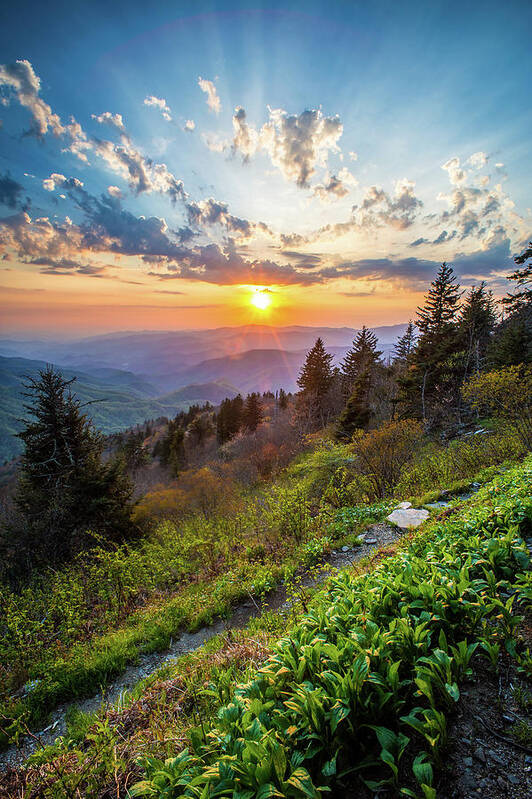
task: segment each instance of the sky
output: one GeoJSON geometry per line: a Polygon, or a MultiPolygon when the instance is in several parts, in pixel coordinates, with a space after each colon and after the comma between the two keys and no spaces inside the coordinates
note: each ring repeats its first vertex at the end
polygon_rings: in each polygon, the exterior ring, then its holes
{"type": "Polygon", "coordinates": [[[531,236],[531,57],[529,43],[532,7],[529,2],[409,2],[359,1],[241,3],[237,2],[23,2],[0,10],[0,333],[4,335],[65,337],[117,330],[199,328],[256,323],[347,326],[396,324],[412,318],[441,261],[451,263],[465,288],[485,280],[498,297],[507,290],[505,276],[531,236]]]}

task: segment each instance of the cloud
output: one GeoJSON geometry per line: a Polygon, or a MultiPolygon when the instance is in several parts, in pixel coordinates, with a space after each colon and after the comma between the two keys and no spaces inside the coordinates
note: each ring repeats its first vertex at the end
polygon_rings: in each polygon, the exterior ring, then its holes
{"type": "Polygon", "coordinates": [[[116,198],[120,198],[122,197],[122,193],[119,187],[112,185],[111,185],[107,187],[108,194],[112,197],[116,198]]]}
{"type": "Polygon", "coordinates": [[[67,275],[80,274],[92,277],[101,277],[105,276],[107,267],[100,265],[88,264],[82,264],[75,260],[67,258],[56,259],[45,257],[39,257],[29,261],[30,264],[44,267],[39,270],[41,274],[58,275],[67,275]]]}
{"type": "Polygon", "coordinates": [[[216,87],[212,81],[199,77],[198,80],[198,84],[200,88],[207,96],[207,105],[216,114],[220,113],[221,109],[221,102],[217,92],[216,87]]]}
{"type": "Polygon", "coordinates": [[[240,153],[243,162],[248,162],[256,152],[259,146],[259,134],[255,129],[248,124],[245,109],[238,105],[235,109],[232,120],[233,128],[233,135],[232,148],[233,154],[240,153]]]}
{"type": "Polygon", "coordinates": [[[123,134],[127,133],[126,132],[122,116],[118,113],[114,114],[108,111],[106,111],[99,115],[92,115],[92,118],[100,124],[105,124],[113,127],[123,134]]]}
{"type": "Polygon", "coordinates": [[[361,226],[372,226],[384,224],[403,230],[409,227],[414,223],[418,211],[424,203],[414,194],[415,183],[405,178],[396,182],[395,188],[392,195],[377,186],[372,186],[367,189],[361,204],[356,210],[357,223],[361,226]]]}
{"type": "Polygon", "coordinates": [[[67,189],[83,188],[83,182],[76,178],[71,178],[67,179],[64,175],[57,173],[52,173],[49,178],[43,180],[42,182],[43,188],[47,191],[52,192],[58,188],[67,189]]]}
{"type": "Polygon", "coordinates": [[[25,210],[29,209],[30,201],[27,197],[25,203],[22,202],[22,194],[25,188],[11,177],[8,171],[3,175],[0,174],[0,203],[13,210],[19,207],[25,210]]]}
{"type": "Polygon", "coordinates": [[[144,105],[157,107],[161,111],[163,118],[167,121],[172,121],[171,109],[164,98],[158,98],[154,96],[147,96],[144,100],[144,105]]]}
{"type": "Polygon", "coordinates": [[[188,118],[185,122],[184,126],[184,130],[188,132],[192,132],[195,128],[195,124],[194,120],[188,118]]]}
{"type": "Polygon", "coordinates": [[[218,134],[214,133],[203,133],[202,136],[204,143],[210,151],[220,153],[224,152],[229,146],[229,142],[221,138],[218,134]]]}
{"type": "Polygon", "coordinates": [[[356,186],[358,182],[345,166],[337,175],[332,175],[328,176],[325,183],[316,185],[313,190],[313,194],[321,200],[325,202],[330,202],[331,200],[341,198],[349,194],[351,187],[356,186]]]}
{"type": "Polygon", "coordinates": [[[174,201],[185,196],[183,182],[172,174],[164,163],[157,163],[141,154],[132,144],[124,139],[120,145],[104,140],[94,139],[93,144],[94,150],[107,164],[112,170],[127,180],[131,190],[138,194],[156,192],[167,194],[174,201]]]}
{"type": "Polygon", "coordinates": [[[330,152],[340,152],[337,143],[343,131],[343,126],[338,116],[325,117],[320,109],[305,110],[298,115],[288,114],[284,109],[269,109],[269,121],[258,131],[248,125],[244,108],[238,107],[233,117],[234,136],[232,146],[233,152],[241,154],[244,161],[249,160],[259,148],[267,153],[273,165],[277,167],[287,181],[294,182],[300,187],[308,187],[317,167],[325,167],[330,152]]]}
{"type": "Polygon", "coordinates": [[[189,224],[195,227],[201,227],[215,225],[221,225],[230,233],[236,235],[240,238],[249,239],[254,233],[261,232],[267,234],[271,234],[270,230],[266,224],[261,222],[253,223],[247,220],[235,216],[229,213],[227,204],[216,200],[213,198],[209,198],[199,202],[189,201],[185,203],[185,207],[189,224]]]}
{"type": "Polygon", "coordinates": [[[15,64],[7,65],[0,65],[0,86],[5,86],[14,91],[20,104],[28,109],[33,116],[31,132],[40,137],[47,133],[49,128],[57,136],[61,136],[65,130],[58,115],[53,113],[49,105],[45,103],[39,95],[41,85],[40,78],[36,75],[30,62],[26,60],[17,60],[15,64]]]}

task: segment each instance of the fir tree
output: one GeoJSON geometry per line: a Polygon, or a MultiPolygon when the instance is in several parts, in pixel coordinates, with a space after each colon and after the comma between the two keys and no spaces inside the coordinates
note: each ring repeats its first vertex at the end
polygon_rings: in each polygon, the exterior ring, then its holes
{"type": "Polygon", "coordinates": [[[525,306],[532,306],[532,240],[528,247],[520,255],[515,257],[514,260],[517,265],[524,265],[522,269],[517,270],[508,276],[508,280],[513,281],[516,286],[516,291],[508,293],[502,302],[510,314],[520,310],[525,306]]]}
{"type": "Polygon", "coordinates": [[[212,414],[205,410],[196,415],[188,426],[187,429],[187,436],[193,445],[202,447],[209,436],[213,434],[214,430],[212,422],[212,414]]]}
{"type": "Polygon", "coordinates": [[[478,287],[473,286],[466,297],[459,316],[459,335],[463,352],[463,380],[473,373],[479,372],[485,362],[487,352],[496,322],[496,316],[492,294],[487,290],[483,281],[478,287]]]}
{"type": "Polygon", "coordinates": [[[415,327],[412,321],[410,320],[405,332],[398,340],[394,350],[394,363],[402,365],[406,364],[414,350],[416,342],[416,336],[415,327]]]}
{"type": "Polygon", "coordinates": [[[368,369],[359,374],[355,382],[352,393],[348,400],[346,405],[339,418],[336,431],[336,438],[339,440],[350,440],[357,429],[365,429],[369,423],[371,418],[370,395],[372,384],[370,370],[368,369]]]}
{"type": "Polygon", "coordinates": [[[349,397],[353,390],[357,378],[367,370],[370,380],[379,362],[382,354],[377,348],[378,343],[377,337],[369,330],[364,325],[355,338],[351,348],[346,354],[341,364],[341,378],[344,397],[349,397]]]}
{"type": "Polygon", "coordinates": [[[461,293],[452,268],[443,263],[427,294],[425,304],[419,308],[416,323],[420,333],[416,346],[410,357],[410,367],[399,379],[402,402],[408,416],[421,417],[424,422],[432,426],[438,426],[459,411],[460,360],[456,355],[459,349],[458,322],[457,318],[461,293]]]}
{"type": "Polygon", "coordinates": [[[263,418],[263,407],[259,399],[259,395],[255,393],[251,393],[246,398],[242,417],[243,425],[248,431],[253,432],[257,429],[263,418]]]}
{"type": "Polygon", "coordinates": [[[329,417],[328,396],[334,377],[332,366],[332,355],[326,351],[322,339],[318,338],[306,358],[298,378],[297,383],[300,389],[297,402],[297,412],[300,423],[308,429],[325,426],[329,417]]]}
{"type": "Polygon", "coordinates": [[[278,394],[277,400],[278,408],[281,410],[285,410],[288,406],[288,398],[286,393],[284,389],[280,387],[278,394]]]}
{"type": "Polygon", "coordinates": [[[24,445],[19,482],[15,499],[16,505],[26,524],[33,563],[62,561],[83,548],[90,541],[85,534],[88,530],[113,540],[119,540],[131,532],[132,486],[124,475],[122,462],[118,459],[106,464],[102,463],[103,439],[94,429],[91,422],[83,412],[80,402],[72,395],[70,387],[74,380],[65,380],[60,372],[50,366],[40,372],[38,378],[27,378],[24,396],[28,402],[24,407],[31,417],[24,420],[24,430],[18,434],[24,445]]]}
{"type": "Polygon", "coordinates": [[[240,394],[233,399],[226,398],[222,401],[217,418],[217,426],[216,430],[217,436],[217,440],[220,445],[234,437],[239,431],[242,425],[243,408],[244,404],[240,394]]]}
{"type": "Polygon", "coordinates": [[[490,366],[501,367],[515,365],[532,362],[532,241],[529,246],[521,255],[517,256],[514,260],[518,265],[523,265],[523,269],[518,269],[507,278],[516,284],[516,290],[507,294],[501,302],[507,314],[506,318],[498,325],[489,350],[488,359],[490,366]]]}

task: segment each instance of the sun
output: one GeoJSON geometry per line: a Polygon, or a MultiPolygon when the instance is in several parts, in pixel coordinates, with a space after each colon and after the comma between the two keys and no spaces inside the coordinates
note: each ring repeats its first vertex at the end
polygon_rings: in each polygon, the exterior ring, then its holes
{"type": "Polygon", "coordinates": [[[254,291],[250,298],[250,301],[253,306],[260,310],[266,310],[270,306],[271,302],[271,297],[268,292],[264,290],[259,289],[254,291]]]}

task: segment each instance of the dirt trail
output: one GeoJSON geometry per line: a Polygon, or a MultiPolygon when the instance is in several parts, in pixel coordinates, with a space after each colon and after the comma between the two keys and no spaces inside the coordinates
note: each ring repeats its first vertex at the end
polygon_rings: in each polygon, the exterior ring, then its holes
{"type": "MultiPolygon", "coordinates": [[[[269,610],[277,610],[288,605],[285,585],[281,585],[266,596],[262,603],[251,600],[238,604],[226,619],[222,619],[193,633],[183,632],[171,645],[167,651],[140,656],[138,664],[127,667],[123,673],[103,690],[84,700],[69,702],[59,705],[51,714],[51,724],[21,741],[19,748],[13,745],[0,754],[0,771],[19,766],[37,749],[52,743],[66,732],[66,716],[69,709],[73,706],[86,713],[95,711],[103,705],[108,706],[118,702],[122,694],[163,666],[199,648],[213,637],[229,629],[239,629],[245,627],[251,619],[269,610]]],[[[333,551],[323,563],[324,568],[316,573],[312,570],[302,573],[302,584],[308,588],[324,582],[327,577],[344,569],[378,549],[394,542],[403,535],[404,531],[383,523],[373,525],[364,533],[362,545],[351,548],[344,547],[339,551],[333,551]]]]}

